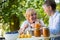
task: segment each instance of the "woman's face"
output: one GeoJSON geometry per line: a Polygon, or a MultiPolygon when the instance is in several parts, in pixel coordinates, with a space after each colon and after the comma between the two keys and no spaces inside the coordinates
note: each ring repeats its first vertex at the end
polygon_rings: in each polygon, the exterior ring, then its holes
{"type": "Polygon", "coordinates": [[[35,22],[36,18],[37,18],[37,14],[36,13],[32,13],[29,18],[31,20],[29,21],[35,22]]]}

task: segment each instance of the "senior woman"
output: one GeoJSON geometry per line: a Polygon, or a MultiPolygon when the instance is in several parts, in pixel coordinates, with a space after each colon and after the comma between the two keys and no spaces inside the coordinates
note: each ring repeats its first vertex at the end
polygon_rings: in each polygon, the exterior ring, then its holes
{"type": "Polygon", "coordinates": [[[28,8],[26,11],[25,17],[26,19],[23,23],[20,28],[20,34],[25,32],[35,27],[34,26],[34,25],[36,21],[40,21],[38,22],[42,25],[40,26],[44,26],[44,24],[42,20],[38,20],[36,11],[32,8],[28,8]],[[32,25],[31,26],[31,24],[32,24],[32,25]]]}

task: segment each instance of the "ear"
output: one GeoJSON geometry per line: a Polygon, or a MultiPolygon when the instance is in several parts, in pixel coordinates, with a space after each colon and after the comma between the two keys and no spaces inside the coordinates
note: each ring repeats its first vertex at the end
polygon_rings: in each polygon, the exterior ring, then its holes
{"type": "Polygon", "coordinates": [[[52,8],[53,7],[49,6],[49,10],[52,10],[52,8]]]}

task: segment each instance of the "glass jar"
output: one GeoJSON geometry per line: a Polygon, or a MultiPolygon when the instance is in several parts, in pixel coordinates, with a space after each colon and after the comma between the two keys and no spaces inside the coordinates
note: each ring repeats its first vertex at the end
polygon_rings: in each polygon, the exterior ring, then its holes
{"type": "Polygon", "coordinates": [[[41,26],[39,22],[35,22],[35,28],[40,29],[41,26]]]}
{"type": "Polygon", "coordinates": [[[35,22],[34,34],[35,37],[40,37],[41,35],[41,31],[40,30],[41,26],[39,22],[35,22]]]}
{"type": "Polygon", "coordinates": [[[49,37],[50,35],[50,33],[48,27],[43,27],[43,36],[45,37],[49,37]]]}
{"type": "Polygon", "coordinates": [[[40,29],[35,29],[34,32],[34,36],[36,37],[40,37],[41,35],[40,29]]]}

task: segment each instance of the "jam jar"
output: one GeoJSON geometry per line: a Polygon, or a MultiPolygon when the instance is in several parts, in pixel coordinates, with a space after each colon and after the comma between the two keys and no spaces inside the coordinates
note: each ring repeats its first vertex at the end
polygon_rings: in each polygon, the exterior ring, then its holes
{"type": "Polygon", "coordinates": [[[34,36],[36,37],[40,37],[41,35],[40,29],[34,29],[34,36]]]}
{"type": "Polygon", "coordinates": [[[48,27],[43,27],[43,36],[45,37],[49,37],[50,35],[50,33],[48,27]]]}
{"type": "Polygon", "coordinates": [[[35,37],[40,37],[41,35],[40,26],[41,28],[40,23],[35,23],[34,34],[35,37]]]}

